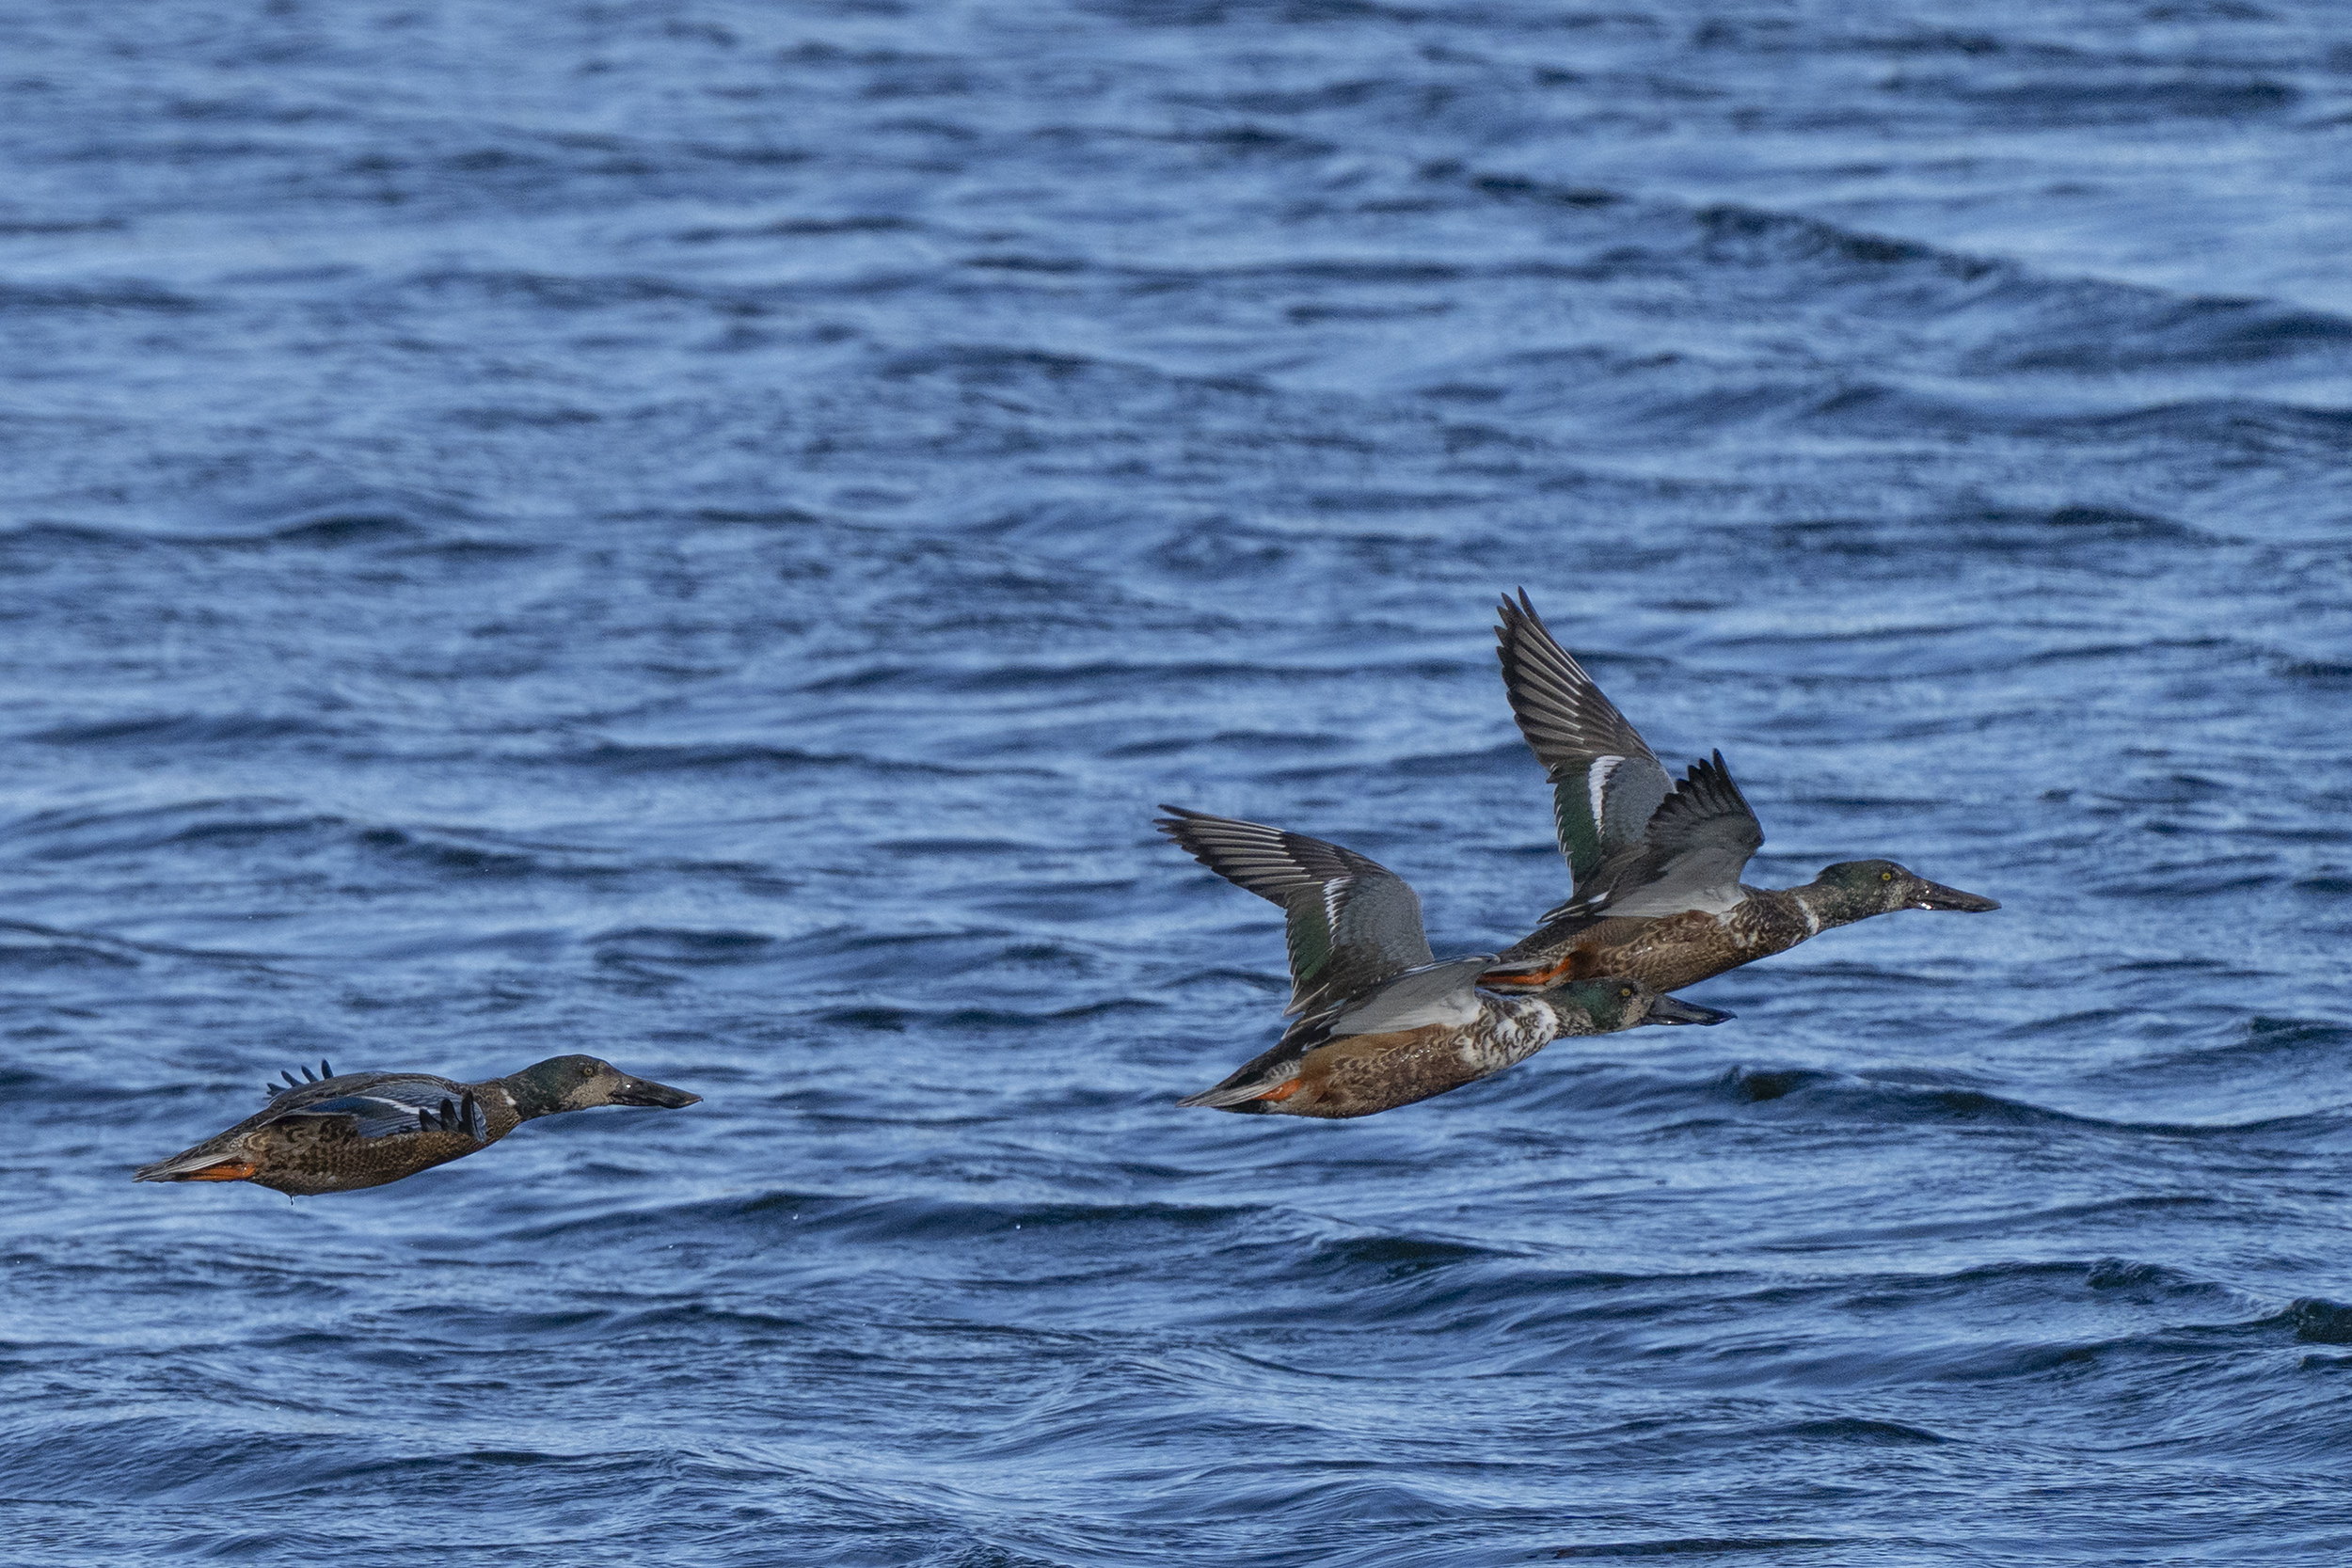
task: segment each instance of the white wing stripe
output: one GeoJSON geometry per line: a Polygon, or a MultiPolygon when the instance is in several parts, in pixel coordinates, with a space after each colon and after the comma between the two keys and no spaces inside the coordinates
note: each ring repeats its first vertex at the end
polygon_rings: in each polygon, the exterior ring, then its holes
{"type": "Polygon", "coordinates": [[[1347,892],[1355,883],[1354,877],[1338,877],[1327,880],[1323,887],[1327,946],[1337,950],[1342,909],[1347,892]]]}
{"type": "Polygon", "coordinates": [[[1593,759],[1587,777],[1591,814],[1597,832],[1604,820],[1606,785],[1614,772],[1628,759],[1615,755],[1604,755],[1593,759]]]}

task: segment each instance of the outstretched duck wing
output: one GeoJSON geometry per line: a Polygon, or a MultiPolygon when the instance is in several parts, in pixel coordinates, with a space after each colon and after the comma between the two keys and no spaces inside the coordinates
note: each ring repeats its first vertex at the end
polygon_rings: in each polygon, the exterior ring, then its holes
{"type": "Polygon", "coordinates": [[[264,1113],[264,1120],[273,1124],[306,1118],[349,1118],[358,1137],[369,1139],[425,1132],[464,1131],[478,1138],[485,1133],[484,1117],[470,1091],[455,1090],[447,1081],[427,1077],[385,1077],[369,1082],[362,1088],[287,1107],[274,1116],[264,1113]]]}
{"type": "Polygon", "coordinates": [[[1362,994],[1383,979],[1433,962],[1417,895],[1404,880],[1368,858],[1335,844],[1265,826],[1164,805],[1170,816],[1154,824],[1212,871],[1283,908],[1294,990],[1286,1012],[1305,1014],[1362,994]]]}
{"type": "Polygon", "coordinates": [[[1606,858],[1637,843],[1669,789],[1668,776],[1642,737],[1549,632],[1522,589],[1517,601],[1503,597],[1496,635],[1506,692],[1517,722],[1554,788],[1555,828],[1579,894],[1606,858]]]}
{"type": "Polygon", "coordinates": [[[1693,763],[1673,793],[1661,803],[1639,842],[1608,858],[1578,897],[1546,914],[1547,921],[1576,917],[1654,917],[1693,911],[1721,914],[1743,900],[1740,874],[1764,839],[1761,827],[1717,751],[1710,761],[1693,763]]]}

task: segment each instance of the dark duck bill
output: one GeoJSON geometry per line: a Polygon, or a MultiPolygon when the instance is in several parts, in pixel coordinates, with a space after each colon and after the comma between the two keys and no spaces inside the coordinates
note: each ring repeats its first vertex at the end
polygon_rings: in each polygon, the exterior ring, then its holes
{"type": "Polygon", "coordinates": [[[612,1090],[610,1102],[617,1105],[672,1109],[688,1107],[701,1101],[702,1096],[650,1081],[628,1079],[612,1090]]]}
{"type": "Polygon", "coordinates": [[[1645,1022],[1656,1024],[1688,1024],[1709,1025],[1718,1024],[1733,1018],[1730,1012],[1694,1005],[1670,995],[1660,995],[1652,1003],[1645,1019],[1645,1022]]]}
{"type": "Polygon", "coordinates": [[[2001,906],[1996,900],[1940,884],[1923,881],[1915,893],[1914,907],[1926,910],[1982,912],[1999,910],[2001,906]]]}

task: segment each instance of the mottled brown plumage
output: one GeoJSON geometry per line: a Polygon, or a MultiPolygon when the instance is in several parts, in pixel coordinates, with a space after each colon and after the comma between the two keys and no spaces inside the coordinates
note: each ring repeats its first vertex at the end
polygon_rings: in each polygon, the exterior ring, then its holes
{"type": "Polygon", "coordinates": [[[1422,1101],[1502,1072],[1560,1037],[1603,1034],[1648,1023],[1715,1023],[1732,1015],[1681,1002],[1629,978],[1579,980],[1527,997],[1476,995],[1467,1021],[1372,1034],[1333,1036],[1325,1031],[1328,1017],[1303,1019],[1273,1048],[1210,1090],[1179,1102],[1240,1112],[1342,1119],[1366,1116],[1422,1101]]]}
{"type": "Polygon", "coordinates": [[[1816,882],[1787,890],[1741,886],[1742,899],[1722,914],[1696,911],[1654,917],[1572,916],[1549,922],[1500,955],[1480,984],[1501,990],[1534,990],[1590,975],[1627,975],[1661,990],[1686,987],[1748,962],[1789,949],[1822,930],[1903,908],[1997,909],[1992,901],[1926,881],[1891,862],[1857,862],[1826,868],[1816,882]]]}

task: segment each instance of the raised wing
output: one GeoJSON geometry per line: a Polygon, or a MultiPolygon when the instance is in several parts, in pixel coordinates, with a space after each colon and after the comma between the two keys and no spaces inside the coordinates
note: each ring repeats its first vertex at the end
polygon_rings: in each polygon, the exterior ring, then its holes
{"type": "Polygon", "coordinates": [[[1170,815],[1154,825],[1216,874],[1284,908],[1293,991],[1286,1013],[1313,1012],[1361,994],[1385,978],[1432,963],[1417,895],[1404,880],[1368,858],[1334,844],[1261,825],[1164,805],[1170,815]]]}
{"type": "Polygon", "coordinates": [[[368,1083],[363,1089],[290,1107],[266,1120],[279,1122],[307,1118],[349,1117],[360,1138],[369,1139],[426,1132],[464,1132],[478,1138],[486,1134],[485,1123],[470,1091],[453,1095],[449,1085],[437,1079],[420,1078],[385,1078],[368,1083]]]}
{"type": "Polygon", "coordinates": [[[1721,914],[1744,899],[1740,873],[1764,840],[1761,827],[1728,771],[1719,750],[1709,762],[1693,763],[1674,791],[1659,806],[1641,839],[1605,860],[1575,898],[1547,913],[1546,921],[1578,917],[1653,917],[1692,911],[1721,914]]]}
{"type": "Polygon", "coordinates": [[[1579,895],[1604,859],[1635,844],[1669,790],[1668,775],[1640,736],[1550,634],[1522,589],[1517,603],[1503,597],[1497,629],[1498,650],[1509,702],[1519,728],[1554,787],[1555,829],[1579,895]]]}

